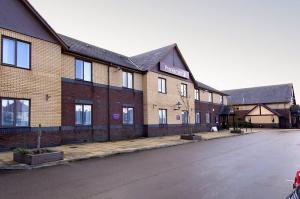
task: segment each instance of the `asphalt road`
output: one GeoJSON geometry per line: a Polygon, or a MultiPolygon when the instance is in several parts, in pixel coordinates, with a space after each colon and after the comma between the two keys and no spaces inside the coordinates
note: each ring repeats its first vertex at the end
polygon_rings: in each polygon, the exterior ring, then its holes
{"type": "Polygon", "coordinates": [[[228,199],[260,199],[264,198],[277,199],[284,199],[291,190],[292,184],[289,180],[293,179],[296,169],[300,169],[300,132],[293,131],[287,132],[275,131],[208,141],[155,150],[148,151],[102,159],[96,159],[43,169],[13,173],[0,173],[0,199],[105,199],[109,198],[116,199],[150,199],[163,198],[178,199],[213,199],[217,198],[228,199]]]}

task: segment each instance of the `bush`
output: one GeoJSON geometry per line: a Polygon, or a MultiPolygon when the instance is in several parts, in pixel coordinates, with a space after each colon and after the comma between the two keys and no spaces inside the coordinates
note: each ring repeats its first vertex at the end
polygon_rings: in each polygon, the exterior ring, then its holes
{"type": "Polygon", "coordinates": [[[38,150],[39,149],[30,149],[18,148],[14,150],[14,154],[15,153],[22,155],[33,154],[39,154],[46,153],[55,152],[46,148],[38,150]]]}
{"type": "Polygon", "coordinates": [[[235,129],[230,131],[232,133],[241,134],[245,132],[240,129],[235,129]]]}

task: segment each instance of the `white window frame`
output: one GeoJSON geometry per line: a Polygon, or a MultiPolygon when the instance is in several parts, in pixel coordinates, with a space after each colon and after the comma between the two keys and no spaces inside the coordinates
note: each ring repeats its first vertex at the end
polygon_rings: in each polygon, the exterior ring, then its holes
{"type": "Polygon", "coordinates": [[[158,77],[158,92],[161,93],[166,94],[167,91],[166,86],[166,79],[164,78],[158,77]]]}
{"type": "Polygon", "coordinates": [[[180,88],[181,93],[180,91],[182,97],[187,97],[187,84],[183,83],[181,83],[181,88],[180,86],[181,90],[180,88]]]}
{"type": "Polygon", "coordinates": [[[122,71],[122,86],[125,88],[133,89],[134,79],[134,74],[131,72],[126,71],[122,71]],[[131,77],[131,81],[129,81],[130,79],[131,77]]]}
{"type": "Polygon", "coordinates": [[[184,110],[184,112],[183,110],[181,114],[182,120],[182,124],[188,124],[189,122],[189,115],[188,111],[184,110]],[[186,119],[184,119],[184,117],[182,116],[186,115],[186,119]]]}
{"type": "Polygon", "coordinates": [[[199,101],[200,99],[200,90],[199,89],[195,89],[195,100],[199,101]]]}
{"type": "Polygon", "coordinates": [[[123,107],[122,111],[123,125],[134,125],[134,107],[123,107]],[[128,119],[129,115],[128,117],[129,114],[128,115],[129,110],[132,110],[132,121],[129,121],[129,117],[128,119]],[[127,117],[128,118],[125,118],[125,114],[128,114],[126,115],[127,117]],[[126,109],[127,113],[124,112],[126,109]]]}
{"type": "Polygon", "coordinates": [[[162,125],[168,124],[167,123],[167,109],[159,109],[159,124],[162,125]]]}
{"type": "Polygon", "coordinates": [[[201,124],[201,111],[200,113],[199,111],[195,113],[195,123],[197,124],[201,124]]]}

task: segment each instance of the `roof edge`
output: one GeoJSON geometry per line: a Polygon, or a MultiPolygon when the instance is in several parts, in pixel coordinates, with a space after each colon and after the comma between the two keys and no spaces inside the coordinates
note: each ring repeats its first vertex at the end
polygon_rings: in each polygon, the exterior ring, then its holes
{"type": "Polygon", "coordinates": [[[68,49],[68,46],[66,44],[58,35],[54,30],[47,22],[38,12],[29,2],[28,0],[22,0],[20,1],[24,3],[24,4],[34,15],[48,30],[58,41],[61,44],[63,48],[68,49]]]}

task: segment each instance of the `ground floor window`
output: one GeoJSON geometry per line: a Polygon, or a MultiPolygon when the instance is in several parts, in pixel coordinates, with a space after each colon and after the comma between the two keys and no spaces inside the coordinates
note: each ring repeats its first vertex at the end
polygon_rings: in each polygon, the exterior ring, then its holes
{"type": "Polygon", "coordinates": [[[1,105],[1,115],[0,113],[1,121],[1,126],[8,127],[25,127],[29,126],[30,101],[29,100],[21,99],[0,99],[1,105]]]}
{"type": "Polygon", "coordinates": [[[188,111],[182,111],[182,115],[181,113],[182,117],[182,124],[188,124],[188,111]]]}
{"type": "Polygon", "coordinates": [[[134,108],[130,107],[123,107],[123,124],[127,124],[130,125],[134,123],[134,108]]]}
{"type": "Polygon", "coordinates": [[[217,114],[215,117],[215,123],[218,124],[219,122],[219,118],[217,114]]]}
{"type": "Polygon", "coordinates": [[[200,124],[201,122],[201,117],[200,112],[196,112],[195,117],[195,122],[196,124],[200,124]]]}
{"type": "Polygon", "coordinates": [[[165,109],[159,109],[159,124],[167,124],[167,110],[165,109]]]}
{"type": "Polygon", "coordinates": [[[211,113],[206,113],[206,123],[209,124],[211,123],[211,113]]]}
{"type": "Polygon", "coordinates": [[[92,106],[90,105],[79,104],[75,105],[75,124],[78,125],[91,125],[92,121],[92,106]]]}

